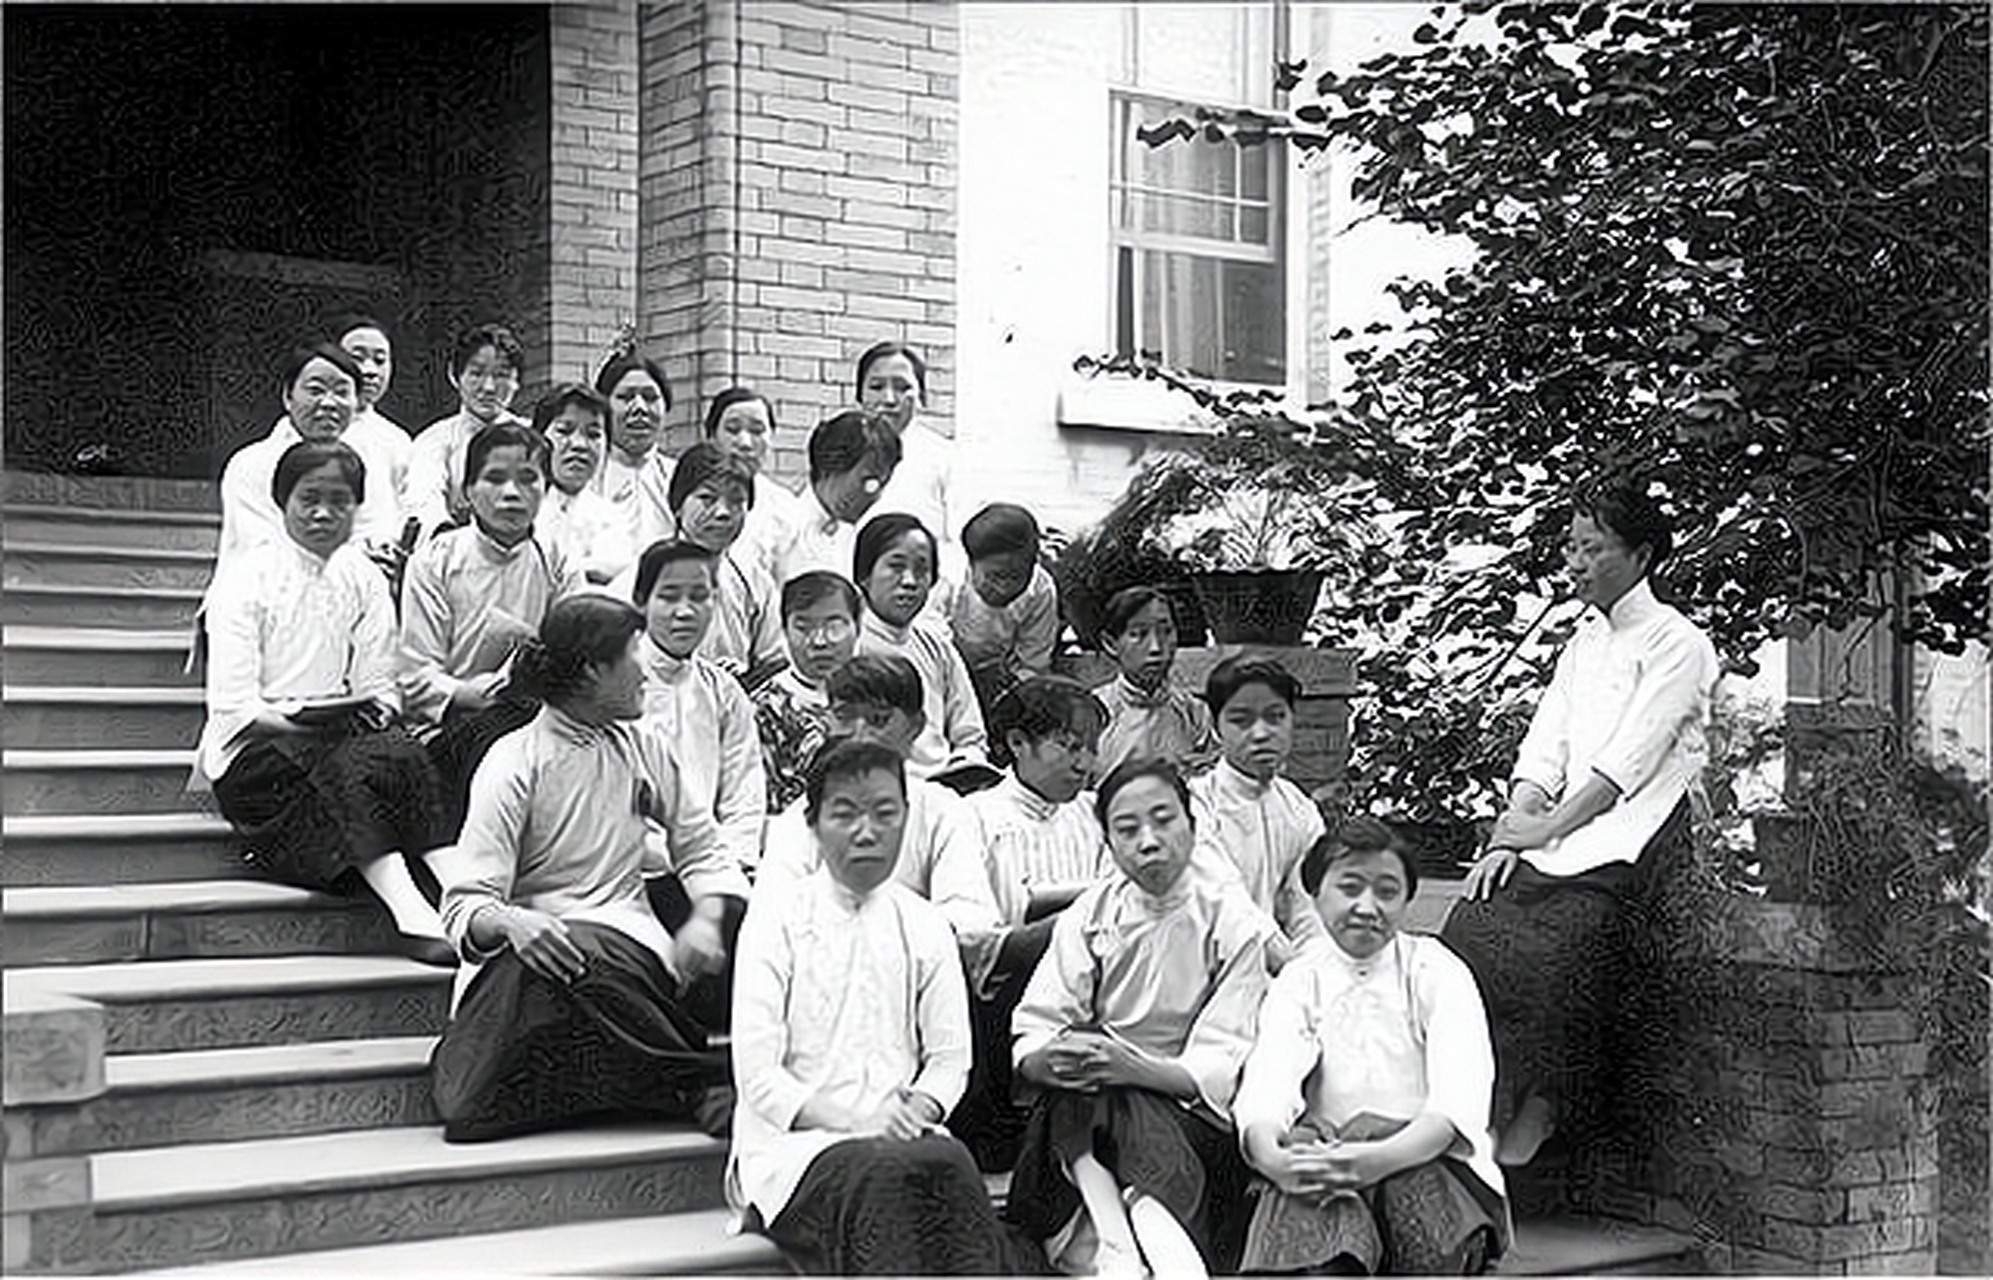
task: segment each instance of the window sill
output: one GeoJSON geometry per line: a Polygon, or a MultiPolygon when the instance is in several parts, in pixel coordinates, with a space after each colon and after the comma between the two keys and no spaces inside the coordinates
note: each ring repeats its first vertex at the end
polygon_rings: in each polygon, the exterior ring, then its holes
{"type": "Polygon", "coordinates": [[[1215,435],[1221,423],[1216,413],[1202,407],[1189,394],[1156,382],[1124,376],[1107,375],[1077,379],[1062,386],[1058,394],[1057,421],[1062,428],[1083,428],[1191,435],[1215,435]]]}

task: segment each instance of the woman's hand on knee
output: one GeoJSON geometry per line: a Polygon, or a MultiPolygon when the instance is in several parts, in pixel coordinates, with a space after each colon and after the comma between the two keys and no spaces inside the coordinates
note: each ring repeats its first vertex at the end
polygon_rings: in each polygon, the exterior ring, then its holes
{"type": "Polygon", "coordinates": [[[520,907],[511,907],[506,913],[502,924],[508,943],[527,967],[554,981],[569,983],[581,977],[586,969],[586,959],[563,922],[550,914],[520,907]]]}
{"type": "Polygon", "coordinates": [[[1470,901],[1488,899],[1496,889],[1508,883],[1520,858],[1518,851],[1506,848],[1494,848],[1487,851],[1470,869],[1464,881],[1464,897],[1470,901]]]}

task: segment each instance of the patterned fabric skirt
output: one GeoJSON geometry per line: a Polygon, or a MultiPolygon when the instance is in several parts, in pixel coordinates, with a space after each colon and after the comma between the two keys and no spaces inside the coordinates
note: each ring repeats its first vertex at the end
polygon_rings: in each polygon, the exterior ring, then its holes
{"type": "Polygon", "coordinates": [[[1005,1215],[1035,1240],[1046,1241],[1062,1231],[1082,1207],[1081,1196],[1066,1171],[1081,1155],[1092,1154],[1122,1185],[1155,1198],[1183,1225],[1213,1273],[1233,1271],[1242,1249],[1250,1175],[1231,1129],[1192,1112],[1166,1096],[1135,1088],[1108,1088],[1092,1094],[1052,1089],[1042,1091],[1032,1104],[1005,1215]]]}
{"type": "Polygon", "coordinates": [[[786,1206],[763,1230],[799,1270],[809,1274],[982,1275],[1044,1274],[1047,1270],[1043,1254],[1000,1221],[967,1149],[950,1136],[932,1134],[910,1141],[857,1137],[828,1147],[811,1162],[786,1206]]]}
{"type": "Polygon", "coordinates": [[[558,1127],[591,1117],[693,1118],[708,1089],[726,1084],[730,1069],[725,1049],[708,1049],[706,1030],[676,1006],[673,979],[651,951],[615,930],[592,922],[570,921],[567,930],[587,961],[584,976],[566,985],[532,971],[509,948],[484,964],[466,992],[431,1059],[432,1085],[447,1141],[478,1141],[558,1127]]]}
{"type": "Polygon", "coordinates": [[[221,812],[235,828],[246,862],[274,880],[314,889],[335,889],[348,871],[398,850],[419,867],[419,856],[450,840],[439,781],[423,749],[405,730],[395,726],[385,730],[258,739],[245,746],[212,789],[221,812]]]}
{"type": "MultiPolygon", "coordinates": [[[[1260,1180],[1253,1189],[1258,1201],[1247,1234],[1241,1270],[1247,1273],[1315,1273],[1352,1267],[1366,1274],[1480,1274],[1507,1246],[1507,1214],[1501,1198],[1461,1162],[1444,1157],[1401,1171],[1358,1193],[1297,1197],[1260,1180]]],[[[1344,1136],[1361,1141],[1384,1138],[1404,1125],[1399,1120],[1348,1131],[1344,1136]]]]}
{"type": "Polygon", "coordinates": [[[499,701],[484,711],[447,715],[441,728],[427,743],[428,753],[442,782],[448,838],[453,841],[461,831],[466,816],[470,786],[477,767],[497,739],[528,724],[540,710],[537,700],[515,698],[499,701]]]}
{"type": "Polygon", "coordinates": [[[1482,901],[1459,900],[1452,909],[1439,935],[1472,969],[1485,1002],[1496,1055],[1497,1085],[1492,1120],[1498,1133],[1533,1092],[1554,1105],[1560,1128],[1583,1128],[1596,1121],[1614,1086],[1613,1024],[1625,980],[1629,909],[1653,874],[1651,867],[1668,859],[1687,833],[1687,809],[1680,806],[1634,862],[1615,862],[1572,877],[1549,876],[1520,861],[1507,884],[1482,901]]]}

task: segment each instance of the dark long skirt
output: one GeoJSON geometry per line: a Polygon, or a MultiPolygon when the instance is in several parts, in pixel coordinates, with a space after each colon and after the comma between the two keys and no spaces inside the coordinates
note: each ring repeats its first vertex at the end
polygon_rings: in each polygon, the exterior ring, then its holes
{"type": "Polygon", "coordinates": [[[529,723],[540,709],[537,699],[505,698],[481,712],[447,714],[440,731],[427,742],[427,750],[442,783],[448,839],[454,840],[462,829],[467,810],[470,787],[477,767],[497,739],[529,723]]]}
{"type": "Polygon", "coordinates": [[[1042,1274],[1048,1270],[1042,1254],[1000,1221],[969,1153],[959,1141],[944,1135],[929,1135],[910,1141],[857,1137],[829,1147],[812,1161],[786,1207],[763,1229],[798,1269],[810,1274],[895,1274],[899,1275],[1042,1274]]]}
{"type": "Polygon", "coordinates": [[[1345,1257],[1368,1274],[1479,1274],[1505,1248],[1506,1216],[1500,1198],[1461,1163],[1444,1157],[1397,1173],[1357,1194],[1325,1198],[1292,1196],[1264,1182],[1256,1187],[1258,1201],[1247,1235],[1241,1270],[1247,1273],[1318,1273],[1345,1257]]]}
{"type": "Polygon", "coordinates": [[[1091,1094],[1048,1088],[1033,1100],[1005,1214],[1031,1238],[1045,1242],[1061,1231],[1082,1207],[1080,1193],[1065,1171],[1082,1155],[1091,1154],[1126,1187],[1154,1197],[1182,1224],[1213,1272],[1233,1271],[1241,1252],[1247,1212],[1246,1191],[1251,1178],[1231,1129],[1190,1111],[1165,1096],[1136,1088],[1110,1088],[1091,1094]]]}
{"type": "Polygon", "coordinates": [[[605,925],[570,921],[567,930],[587,961],[584,976],[567,985],[533,972],[509,948],[485,964],[471,984],[431,1058],[432,1084],[447,1141],[477,1141],[559,1127],[591,1117],[692,1118],[709,1089],[726,1083],[730,1070],[725,1050],[708,1049],[706,1031],[676,1006],[671,976],[651,951],[605,925]]]}
{"type": "Polygon", "coordinates": [[[1629,912],[1659,863],[1669,859],[1687,835],[1687,808],[1681,805],[1642,851],[1638,863],[1615,862],[1572,877],[1549,876],[1520,861],[1507,884],[1482,901],[1459,900],[1452,909],[1439,935],[1473,971],[1486,1007],[1496,1056],[1497,1078],[1492,1121],[1498,1133],[1532,1094],[1540,1095],[1554,1107],[1560,1128],[1582,1130],[1595,1126],[1615,1083],[1614,1021],[1625,982],[1629,912]]]}
{"type": "Polygon", "coordinates": [[[1011,973],[999,975],[998,984],[988,1000],[971,997],[970,1006],[972,1041],[972,1065],[966,1094],[948,1121],[949,1129],[968,1146],[979,1167],[989,1173],[1010,1170],[1017,1160],[1028,1114],[1015,1098],[1011,1052],[1011,1019],[1042,951],[1043,947],[1027,957],[1021,957],[1011,973]]]}
{"type": "Polygon", "coordinates": [[[256,739],[244,747],[212,789],[221,812],[235,828],[245,861],[274,880],[320,890],[348,888],[347,872],[397,850],[419,867],[421,855],[450,840],[439,781],[423,749],[406,731],[394,726],[385,730],[256,739]]]}

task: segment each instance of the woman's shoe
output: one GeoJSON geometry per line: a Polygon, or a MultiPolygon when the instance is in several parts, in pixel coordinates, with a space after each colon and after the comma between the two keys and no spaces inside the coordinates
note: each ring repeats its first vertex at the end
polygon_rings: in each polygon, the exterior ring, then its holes
{"type": "Polygon", "coordinates": [[[456,950],[444,939],[397,932],[391,945],[395,953],[428,965],[446,968],[459,967],[460,958],[456,950]]]}

